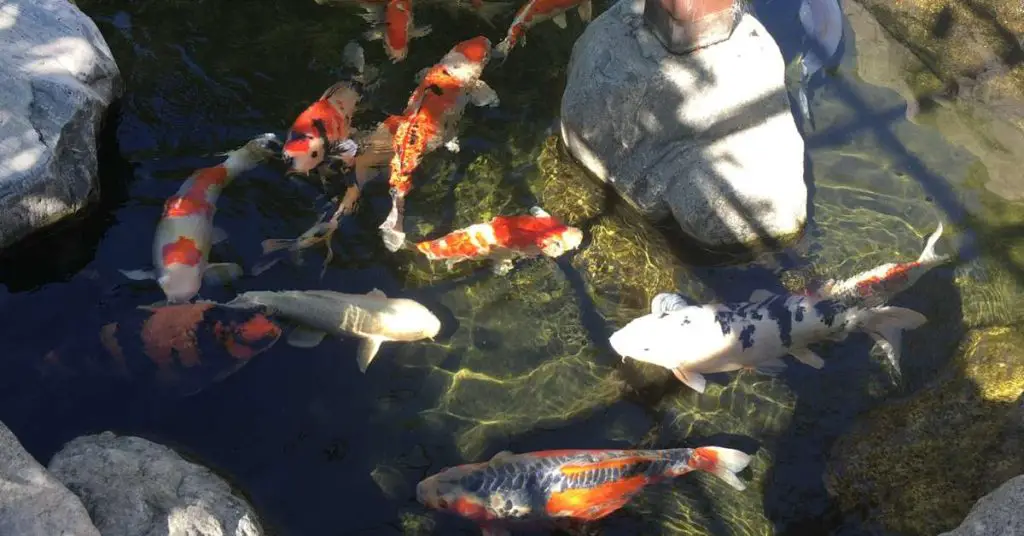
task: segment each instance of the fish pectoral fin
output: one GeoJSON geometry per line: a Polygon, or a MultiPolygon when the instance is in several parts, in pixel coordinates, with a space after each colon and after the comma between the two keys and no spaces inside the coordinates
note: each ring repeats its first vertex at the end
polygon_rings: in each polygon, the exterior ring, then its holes
{"type": "Polygon", "coordinates": [[[806,348],[800,349],[791,349],[790,354],[794,356],[798,360],[816,369],[820,369],[824,367],[825,363],[823,359],[813,351],[806,348]]]}
{"type": "Polygon", "coordinates": [[[379,28],[374,28],[366,31],[362,34],[364,38],[369,41],[381,40],[384,36],[383,30],[379,28]]]}
{"type": "Polygon", "coordinates": [[[755,289],[751,294],[748,301],[753,302],[759,302],[765,300],[774,296],[774,293],[766,289],[755,289]]]}
{"type": "Polygon", "coordinates": [[[529,209],[529,213],[534,217],[543,218],[551,217],[549,213],[545,211],[542,207],[538,206],[534,206],[529,209]]]}
{"type": "Polygon", "coordinates": [[[764,360],[757,366],[753,368],[758,373],[770,376],[776,376],[782,373],[787,366],[785,362],[778,357],[764,360]]]}
{"type": "Polygon", "coordinates": [[[664,316],[671,312],[685,308],[689,305],[684,297],[677,293],[666,293],[658,293],[651,301],[651,313],[660,317],[664,316]]]}
{"type": "Polygon", "coordinates": [[[432,33],[432,26],[428,25],[424,25],[412,29],[409,34],[410,38],[418,38],[426,36],[432,33]]]}
{"type": "Polygon", "coordinates": [[[290,247],[298,241],[295,239],[266,239],[261,242],[261,244],[263,255],[266,255],[290,247]]]}
{"type": "MultiPolygon", "coordinates": [[[[356,15],[367,22],[373,24],[382,24],[385,20],[385,5],[365,5],[364,3],[363,7],[365,11],[356,15]]],[[[380,29],[375,29],[379,35],[378,39],[383,38],[383,31],[380,29]]]]}
{"type": "Polygon", "coordinates": [[[578,9],[578,13],[581,19],[585,22],[590,22],[592,19],[593,9],[592,0],[585,0],[580,3],[578,9]]]}
{"type": "Polygon", "coordinates": [[[377,337],[365,337],[360,343],[357,356],[357,363],[361,372],[365,373],[368,367],[378,353],[381,345],[385,341],[377,337]]]}
{"type": "Polygon", "coordinates": [[[445,148],[449,151],[453,153],[458,153],[460,150],[460,146],[458,137],[453,137],[445,143],[445,148]]]}
{"type": "Polygon", "coordinates": [[[233,263],[214,263],[207,266],[203,274],[203,279],[204,283],[214,285],[221,285],[235,280],[242,276],[244,272],[240,265],[233,263]]]}
{"type": "Polygon", "coordinates": [[[387,295],[384,292],[377,288],[373,288],[371,291],[367,292],[366,296],[383,299],[387,299],[387,295]]]}
{"type": "Polygon", "coordinates": [[[154,302],[148,305],[141,305],[137,306],[137,309],[150,312],[154,312],[158,309],[164,307],[168,305],[168,301],[164,300],[159,300],[161,301],[154,302]]]}
{"type": "Polygon", "coordinates": [[[468,95],[471,101],[475,106],[482,107],[490,106],[494,107],[500,105],[500,100],[495,90],[482,80],[477,80],[468,91],[468,95]]]}
{"type": "Polygon", "coordinates": [[[867,318],[860,329],[867,332],[884,351],[896,373],[900,373],[900,349],[903,330],[914,329],[927,322],[926,317],[918,312],[904,308],[888,306],[869,309],[867,318]]]}
{"type": "Polygon", "coordinates": [[[288,336],[286,341],[288,345],[298,348],[313,348],[319,345],[326,336],[325,332],[299,325],[292,329],[288,336]]]}
{"type": "Polygon", "coordinates": [[[553,22],[561,29],[567,29],[567,21],[565,13],[563,12],[551,18],[552,22],[553,22]]]}
{"type": "Polygon", "coordinates": [[[140,270],[119,270],[120,273],[127,278],[133,280],[139,280],[156,279],[157,277],[155,273],[151,270],[140,270]]]}
{"type": "Polygon", "coordinates": [[[217,227],[213,227],[211,232],[211,236],[210,241],[211,245],[215,245],[227,240],[229,235],[226,231],[221,228],[217,227]]]}
{"type": "Polygon", "coordinates": [[[672,370],[673,373],[678,380],[699,393],[704,393],[706,388],[706,380],[702,374],[684,369],[682,366],[672,370]]]}

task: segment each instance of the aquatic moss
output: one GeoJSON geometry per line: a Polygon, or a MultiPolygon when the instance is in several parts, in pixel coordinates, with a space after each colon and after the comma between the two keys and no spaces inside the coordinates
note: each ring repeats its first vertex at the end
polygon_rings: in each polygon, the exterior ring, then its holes
{"type": "Polygon", "coordinates": [[[834,449],[828,480],[829,488],[845,510],[863,512],[890,531],[908,535],[931,535],[956,527],[976,501],[1008,478],[1024,472],[1024,440],[1008,426],[1012,418],[1019,419],[1019,398],[1024,391],[1024,333],[1021,325],[974,330],[964,340],[954,361],[938,381],[910,398],[868,413],[856,429],[840,440],[834,449]]]}

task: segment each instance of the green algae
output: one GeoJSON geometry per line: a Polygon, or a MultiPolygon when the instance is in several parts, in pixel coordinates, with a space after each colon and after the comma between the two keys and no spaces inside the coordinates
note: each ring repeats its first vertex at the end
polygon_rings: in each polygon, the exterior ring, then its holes
{"type": "Polygon", "coordinates": [[[892,403],[865,416],[863,423],[836,444],[828,484],[844,509],[868,512],[872,521],[895,533],[910,535],[931,535],[956,527],[978,499],[1009,478],[1024,473],[1024,442],[1011,426],[1011,420],[1020,418],[1019,398],[1024,391],[1024,335],[1020,325],[974,330],[966,336],[954,361],[937,382],[908,399],[892,403]]]}

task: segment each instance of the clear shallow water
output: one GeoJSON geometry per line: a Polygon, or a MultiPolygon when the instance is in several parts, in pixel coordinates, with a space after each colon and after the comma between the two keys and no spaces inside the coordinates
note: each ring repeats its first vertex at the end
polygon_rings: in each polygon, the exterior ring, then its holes
{"type": "MultiPolygon", "coordinates": [[[[467,110],[460,153],[428,156],[406,208],[412,236],[431,236],[539,203],[588,233],[581,250],[556,262],[533,260],[501,279],[480,265],[463,265],[452,272],[406,254],[387,254],[375,230],[389,206],[383,185],[368,187],[359,213],[343,221],[331,267],[320,281],[321,248],[307,252],[305,266],[282,265],[223,289],[204,289],[202,297],[224,301],[238,291],[323,288],[411,297],[434,309],[447,327],[437,343],[387,346],[364,377],[355,366],[355,340],[328,340],[312,351],[279,344],[233,375],[190,398],[149,398],[147,385],[110,382],[83,374],[56,375],[43,358],[56,346],[65,364],[91,358],[99,325],[139,315],[133,307],[162,299],[157,286],[125,282],[116,269],[148,266],[153,229],[164,201],[193,169],[220,161],[213,153],[230,149],[262,131],[283,132],[299,112],[333,82],[343,46],[364,27],[353,11],[306,2],[252,1],[244,11],[227,2],[91,1],[78,4],[98,21],[126,78],[127,90],[102,166],[109,201],[77,228],[34,246],[60,255],[58,264],[29,256],[0,273],[11,294],[0,298],[7,335],[0,345],[0,417],[41,461],[77,435],[108,430],[148,437],[183,450],[226,476],[247,495],[272,534],[474,534],[472,525],[425,511],[414,502],[414,483],[446,466],[482,460],[501,450],[696,446],[705,442],[759,451],[741,494],[705,476],[691,476],[649,491],[600,525],[603,534],[810,534],[847,529],[856,534],[858,520],[839,516],[821,481],[830,447],[861,413],[898,394],[915,391],[935,377],[968,328],[1021,321],[1016,303],[1024,290],[1019,229],[1024,211],[983,191],[984,174],[975,156],[946,142],[937,132],[903,120],[906,103],[895,91],[866,84],[856,76],[858,53],[849,32],[838,77],[816,81],[812,102],[818,129],[807,134],[810,219],[804,237],[783,251],[742,257],[708,258],[647,225],[584,176],[551,137],[571,47],[583,24],[572,14],[565,32],[548,22],[530,31],[527,45],[483,77],[502,97],[499,110],[467,110]],[[614,329],[645,310],[653,293],[674,288],[699,300],[743,300],[756,288],[796,290],[815,277],[848,276],[886,261],[915,259],[939,217],[948,224],[939,250],[962,249],[965,268],[939,267],[893,302],[928,315],[929,325],[904,336],[903,384],[896,385],[865,335],[817,349],[829,363],[821,372],[797,364],[775,379],[747,373],[719,375],[704,397],[688,391],[663,370],[618,361],[604,341],[614,329]]],[[[232,237],[212,257],[250,267],[259,260],[261,239],[297,236],[317,218],[317,188],[286,180],[272,163],[237,179],[219,199],[217,221],[232,237]]],[[[356,119],[365,128],[405,105],[416,71],[433,63],[458,40],[484,33],[497,43],[511,14],[490,29],[470,15],[417,7],[418,20],[434,25],[434,35],[413,41],[409,58],[396,66],[386,62],[379,42],[364,43],[368,63],[381,67],[383,79],[356,119]]],[[[757,13],[790,61],[799,49],[796,2],[772,1],[757,13]]]]}

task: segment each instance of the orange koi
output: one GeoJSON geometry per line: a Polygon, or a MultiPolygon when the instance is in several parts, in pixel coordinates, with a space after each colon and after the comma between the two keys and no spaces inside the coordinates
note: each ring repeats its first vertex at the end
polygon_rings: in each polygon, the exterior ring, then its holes
{"type": "Polygon", "coordinates": [[[361,16],[376,27],[364,33],[364,37],[369,40],[381,39],[388,56],[394,64],[407,58],[409,43],[412,39],[429,35],[432,31],[431,26],[427,25],[418,27],[414,25],[412,0],[388,0],[383,5],[379,4],[363,5],[367,12],[361,16]]]}
{"type": "Polygon", "coordinates": [[[520,43],[525,43],[525,34],[528,29],[541,22],[548,20],[553,21],[559,28],[563,29],[567,28],[566,11],[578,6],[578,12],[582,21],[587,22],[591,20],[593,12],[592,0],[530,0],[518,10],[508,30],[506,38],[495,47],[495,55],[506,59],[513,47],[520,43]]]}
{"type": "Polygon", "coordinates": [[[505,275],[512,267],[512,258],[519,256],[535,257],[542,255],[554,258],[577,248],[583,240],[582,230],[564,224],[539,207],[534,206],[529,215],[507,216],[496,216],[488,222],[476,224],[455,231],[437,239],[414,244],[414,248],[431,260],[445,259],[450,268],[460,261],[490,257],[495,258],[494,272],[505,275]]]}
{"type": "Polygon", "coordinates": [[[871,307],[882,305],[898,293],[910,288],[928,271],[951,260],[951,255],[938,255],[935,251],[935,246],[943,231],[941,221],[928,240],[918,259],[914,261],[901,263],[886,263],[842,281],[828,280],[816,294],[819,297],[836,300],[848,305],[871,307]]]}
{"type": "Polygon", "coordinates": [[[421,481],[416,488],[417,500],[427,507],[455,514],[476,522],[485,536],[507,535],[510,527],[568,521],[589,522],[603,518],[621,508],[648,486],[695,471],[711,473],[736,489],[743,490],[746,485],[735,475],[749,464],[751,457],[744,452],[722,447],[708,447],[655,450],[557,450],[518,454],[505,451],[497,454],[487,462],[468,464],[446,469],[421,481]]]}
{"type": "Polygon", "coordinates": [[[221,192],[237,175],[255,167],[275,152],[271,147],[278,142],[273,134],[265,134],[250,140],[244,147],[225,153],[228,158],[219,165],[195,171],[165,204],[160,221],[157,226],[153,247],[153,263],[156,270],[119,270],[123,275],[134,280],[156,279],[164,292],[169,303],[182,303],[191,300],[198,292],[204,277],[213,283],[241,275],[241,267],[232,263],[208,263],[207,258],[211,245],[226,239],[226,233],[213,227],[213,220],[216,210],[215,206],[221,192]]]}
{"type": "Polygon", "coordinates": [[[393,139],[393,156],[391,160],[389,183],[393,202],[391,211],[380,227],[385,245],[392,252],[397,251],[405,241],[401,218],[404,206],[404,197],[412,189],[411,176],[425,155],[444,145],[452,152],[458,152],[457,129],[459,120],[468,102],[478,106],[495,106],[499,103],[497,95],[480,77],[490,57],[491,43],[485,36],[479,36],[456,44],[436,65],[421,71],[419,84],[410,97],[402,117],[398,122],[393,139]]]}

